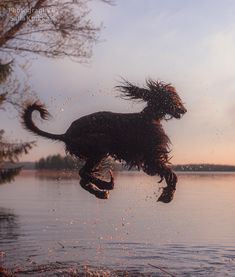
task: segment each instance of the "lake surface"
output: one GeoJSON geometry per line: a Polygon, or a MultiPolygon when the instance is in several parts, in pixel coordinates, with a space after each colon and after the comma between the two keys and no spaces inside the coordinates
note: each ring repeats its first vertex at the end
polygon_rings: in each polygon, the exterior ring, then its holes
{"type": "Polygon", "coordinates": [[[174,200],[169,204],[156,202],[159,190],[158,178],[150,177],[138,172],[122,172],[117,174],[115,188],[111,193],[108,200],[99,200],[81,188],[76,178],[55,178],[56,174],[49,176],[39,175],[32,171],[23,171],[11,184],[0,185],[0,262],[6,267],[16,270],[19,276],[72,276],[76,272],[95,272],[101,276],[124,276],[123,271],[129,272],[129,276],[171,276],[226,276],[235,276],[235,174],[231,173],[178,173],[179,179],[174,200]]]}

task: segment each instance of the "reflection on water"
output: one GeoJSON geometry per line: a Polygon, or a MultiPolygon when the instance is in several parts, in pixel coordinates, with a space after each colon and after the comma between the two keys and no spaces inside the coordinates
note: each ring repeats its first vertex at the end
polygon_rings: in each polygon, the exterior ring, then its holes
{"type": "Polygon", "coordinates": [[[4,262],[7,266],[15,268],[19,266],[22,270],[20,276],[24,276],[24,270],[33,270],[33,276],[55,276],[52,269],[58,273],[73,269],[78,271],[88,264],[87,270],[95,270],[101,267],[107,271],[114,270],[116,275],[119,270],[131,272],[130,276],[142,273],[153,276],[166,276],[161,270],[155,269],[148,264],[155,265],[179,276],[234,276],[235,268],[235,203],[234,199],[235,191],[235,174],[180,174],[176,195],[172,203],[166,205],[162,203],[156,202],[159,191],[156,178],[152,178],[135,172],[121,173],[116,176],[116,186],[108,200],[99,200],[79,187],[79,179],[71,177],[67,179],[49,178],[39,178],[32,172],[23,172],[14,182],[0,187],[0,223],[0,251],[5,252],[4,262]],[[36,268],[44,267],[44,275],[38,273],[36,268]]]}
{"type": "Polygon", "coordinates": [[[15,168],[0,168],[0,185],[2,184],[9,183],[15,180],[14,178],[20,173],[21,169],[21,167],[15,168]]]}
{"type": "Polygon", "coordinates": [[[19,226],[18,217],[11,211],[13,210],[2,208],[0,206],[0,244],[2,240],[3,241],[7,241],[8,243],[13,242],[17,239],[19,232],[19,226]]]}
{"type": "Polygon", "coordinates": [[[35,177],[42,180],[56,180],[60,181],[61,180],[78,179],[80,178],[79,175],[79,170],[38,170],[40,171],[35,171],[35,177]]]}

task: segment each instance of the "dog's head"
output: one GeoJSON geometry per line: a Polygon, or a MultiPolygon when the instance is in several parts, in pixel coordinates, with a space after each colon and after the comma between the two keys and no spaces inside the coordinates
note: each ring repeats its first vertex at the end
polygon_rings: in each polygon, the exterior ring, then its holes
{"type": "Polygon", "coordinates": [[[174,87],[170,84],[166,84],[162,82],[156,82],[152,80],[148,80],[147,82],[148,92],[148,99],[147,101],[150,108],[157,113],[162,114],[162,116],[166,119],[169,115],[171,119],[173,117],[179,119],[183,114],[187,112],[187,111],[182,101],[174,87]]]}
{"type": "Polygon", "coordinates": [[[124,85],[117,87],[121,90],[123,98],[131,99],[142,100],[147,102],[147,106],[144,110],[156,117],[160,119],[166,119],[175,118],[179,119],[187,111],[183,103],[175,89],[171,84],[167,84],[159,81],[154,81],[150,79],[146,81],[147,87],[143,88],[140,88],[134,85],[129,82],[125,81],[124,85]]]}

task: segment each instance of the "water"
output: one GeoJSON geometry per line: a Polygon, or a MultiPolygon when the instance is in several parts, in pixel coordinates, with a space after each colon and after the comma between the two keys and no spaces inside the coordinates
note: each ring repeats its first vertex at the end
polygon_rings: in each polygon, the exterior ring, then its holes
{"type": "Polygon", "coordinates": [[[18,271],[18,276],[71,276],[77,270],[104,272],[117,275],[124,271],[128,272],[130,276],[171,276],[163,272],[163,269],[175,276],[235,276],[235,174],[223,174],[219,173],[209,174],[178,174],[179,182],[173,203],[167,204],[156,202],[159,189],[155,178],[134,172],[121,172],[116,177],[115,190],[111,192],[109,200],[99,200],[81,188],[76,178],[56,178],[57,174],[52,174],[48,176],[39,176],[33,172],[25,171],[12,183],[0,186],[0,261],[7,267],[18,271]],[[148,264],[160,267],[160,269],[155,268],[148,264]]]}

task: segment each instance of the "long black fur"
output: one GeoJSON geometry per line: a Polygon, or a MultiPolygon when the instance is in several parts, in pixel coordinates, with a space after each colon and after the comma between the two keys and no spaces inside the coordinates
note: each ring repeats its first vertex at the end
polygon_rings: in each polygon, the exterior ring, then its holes
{"type": "Polygon", "coordinates": [[[146,87],[141,88],[126,81],[116,88],[121,91],[121,96],[127,99],[144,101],[148,104],[140,113],[114,113],[105,111],[99,112],[84,116],[73,122],[65,134],[57,135],[45,132],[36,127],[32,120],[32,114],[36,109],[44,120],[50,115],[43,105],[37,102],[31,104],[27,104],[22,114],[23,124],[25,128],[36,134],[50,139],[63,141],[65,143],[66,151],[75,156],[86,161],[85,165],[80,171],[81,180],[80,183],[82,187],[99,198],[104,199],[108,197],[108,190],[113,189],[114,184],[112,172],[110,171],[111,181],[107,182],[97,178],[93,172],[106,157],[111,156],[115,159],[126,163],[129,168],[134,167],[141,169],[149,175],[159,175],[162,181],[164,178],[167,184],[158,200],[167,203],[171,201],[176,187],[177,177],[170,167],[168,158],[170,141],[161,124],[161,120],[168,120],[173,117],[178,119],[187,111],[175,89],[172,85],[161,82],[156,82],[152,80],[147,80],[146,87]]]}

